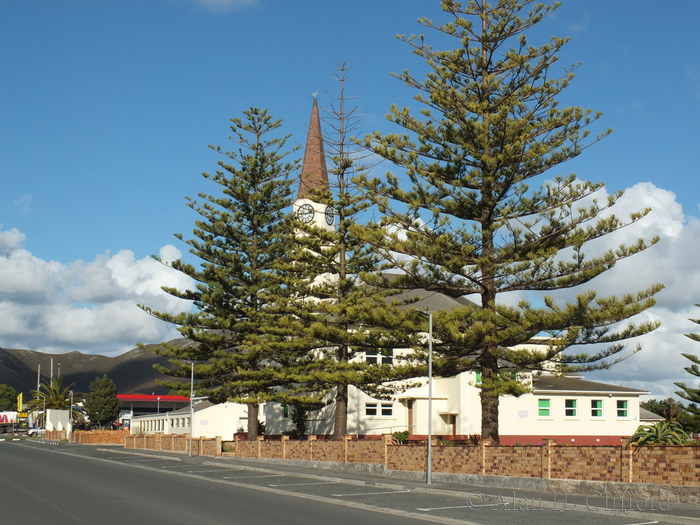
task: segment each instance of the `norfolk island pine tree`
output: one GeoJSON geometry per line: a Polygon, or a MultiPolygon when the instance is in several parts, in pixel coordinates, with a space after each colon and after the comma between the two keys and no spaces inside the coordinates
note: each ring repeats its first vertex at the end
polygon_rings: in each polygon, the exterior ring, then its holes
{"type": "Polygon", "coordinates": [[[619,262],[653,245],[658,239],[643,240],[590,256],[591,242],[643,218],[650,210],[644,209],[623,220],[609,212],[621,192],[599,201],[595,194],[604,186],[556,174],[554,169],[609,133],[589,137],[589,127],[601,115],[576,107],[559,108],[556,98],[573,79],[575,67],[556,74],[551,70],[566,39],[555,37],[540,47],[529,46],[524,33],[557,8],[523,0],[467,1],[462,4],[447,0],[440,3],[447,21],[441,25],[424,18],[420,22],[446,40],[455,40],[456,48],[443,51],[433,48],[423,36],[399,37],[427,62],[429,71],[423,80],[405,72],[396,76],[417,92],[414,98],[423,108],[418,112],[393,106],[388,118],[408,133],[392,135],[372,134],[365,139],[365,146],[403,171],[402,177],[389,173],[383,178],[360,177],[358,181],[383,216],[379,224],[365,233],[365,240],[383,257],[386,267],[400,270],[401,276],[390,284],[441,292],[452,297],[475,296],[477,305],[434,314],[436,373],[448,376],[471,370],[481,372],[482,437],[498,443],[499,395],[521,395],[527,388],[502,370],[522,369],[539,370],[556,361],[559,370],[587,371],[607,368],[642,348],[638,346],[624,353],[626,340],[655,330],[657,322],[633,323],[631,318],[652,306],[660,285],[619,297],[604,297],[591,290],[582,291],[573,301],[560,303],[547,294],[535,304],[522,300],[515,308],[501,302],[507,292],[545,293],[584,285],[619,262]],[[538,335],[551,337],[545,351],[508,350],[538,335]],[[574,347],[599,344],[591,351],[565,351],[574,347]],[[536,177],[549,177],[538,187],[530,187],[536,177]]]}
{"type": "MultiPolygon", "coordinates": [[[[299,354],[295,350],[298,339],[289,340],[280,330],[278,304],[287,291],[280,271],[294,243],[293,228],[290,216],[293,176],[298,163],[283,161],[289,152],[284,151],[287,136],[279,136],[281,121],[272,119],[266,110],[252,108],[244,112],[245,119],[231,119],[235,150],[226,151],[217,146],[209,146],[224,157],[215,173],[202,175],[221,191],[217,195],[199,194],[200,201],[187,197],[188,205],[200,215],[193,232],[195,237],[185,241],[190,247],[190,252],[201,261],[198,268],[179,259],[172,263],[172,267],[192,278],[197,286],[192,290],[181,290],[163,287],[168,294],[194,302],[194,311],[175,314],[157,312],[143,305],[143,309],[160,319],[177,325],[180,333],[194,343],[181,347],[163,344],[156,351],[169,359],[173,368],[159,367],[163,373],[179,378],[189,378],[192,365],[197,379],[196,392],[218,402],[229,400],[248,404],[248,439],[253,440],[258,436],[259,403],[275,398],[278,387],[286,383],[285,375],[299,354]]],[[[189,383],[163,380],[162,384],[179,393],[189,394],[189,383]]]]}
{"type": "Polygon", "coordinates": [[[416,332],[411,330],[411,313],[394,308],[386,299],[386,291],[368,287],[360,278],[361,274],[376,270],[378,262],[370,247],[359,239],[357,231],[361,216],[369,205],[351,179],[363,169],[361,156],[365,153],[350,138],[360,128],[362,117],[358,108],[350,105],[345,89],[348,78],[348,66],[339,62],[337,77],[340,92],[325,112],[324,122],[329,132],[322,134],[315,102],[309,136],[317,144],[307,144],[307,149],[322,155],[319,159],[310,159],[306,156],[300,177],[315,181],[315,185],[303,184],[304,196],[331,209],[334,215],[326,222],[305,224],[298,220],[297,246],[286,274],[290,277],[289,286],[295,291],[288,296],[288,326],[292,335],[301,336],[316,357],[308,362],[302,374],[305,389],[317,399],[333,403],[333,438],[338,439],[348,432],[348,389],[352,386],[372,396],[384,398],[394,393],[402,384],[398,380],[420,375],[419,370],[408,361],[392,365],[366,362],[361,355],[369,351],[383,353],[412,346],[416,332]]]}
{"type": "MultiPolygon", "coordinates": [[[[691,386],[684,382],[678,382],[674,385],[678,387],[682,390],[677,391],[676,395],[690,402],[685,408],[692,416],[694,422],[700,421],[700,383],[695,387],[691,386]]],[[[681,354],[692,363],[689,366],[683,369],[688,373],[696,378],[700,378],[700,359],[697,355],[688,353],[681,354]]],[[[700,334],[696,333],[689,333],[684,335],[694,341],[700,342],[700,334]]],[[[700,324],[700,319],[690,319],[693,323],[700,324]]]]}

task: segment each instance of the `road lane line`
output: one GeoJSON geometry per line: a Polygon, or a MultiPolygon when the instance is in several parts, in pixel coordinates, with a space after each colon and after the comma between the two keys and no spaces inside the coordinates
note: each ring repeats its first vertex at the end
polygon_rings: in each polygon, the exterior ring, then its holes
{"type": "Polygon", "coordinates": [[[284,477],[287,475],[283,474],[268,474],[268,475],[246,476],[238,476],[232,477],[224,476],[223,479],[231,480],[246,479],[255,479],[259,478],[276,477],[284,477]]]}
{"type": "Polygon", "coordinates": [[[438,510],[458,509],[461,508],[473,508],[476,506],[463,505],[460,505],[456,506],[445,506],[441,507],[423,508],[416,508],[416,510],[421,511],[428,512],[438,510]]]}
{"type": "Polygon", "coordinates": [[[410,488],[409,490],[388,491],[374,492],[351,493],[339,494],[332,494],[330,495],[336,497],[355,496],[378,495],[384,495],[413,492],[410,488]]]}
{"type": "Polygon", "coordinates": [[[319,481],[321,482],[307,482],[297,483],[275,484],[270,484],[267,486],[273,487],[296,486],[315,485],[319,485],[338,484],[338,482],[336,481],[325,482],[319,481]]]}

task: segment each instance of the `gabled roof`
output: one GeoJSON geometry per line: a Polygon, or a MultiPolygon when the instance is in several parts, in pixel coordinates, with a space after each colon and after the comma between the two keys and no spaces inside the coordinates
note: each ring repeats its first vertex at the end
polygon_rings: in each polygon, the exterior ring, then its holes
{"type": "Polygon", "coordinates": [[[298,197],[300,199],[312,197],[313,191],[327,190],[329,187],[327,168],[317,100],[314,98],[305,151],[301,173],[298,197]]]}
{"type": "Polygon", "coordinates": [[[433,312],[442,310],[449,311],[466,306],[474,303],[462,297],[453,298],[439,292],[430,291],[423,289],[413,289],[404,291],[391,296],[387,300],[400,302],[409,301],[414,301],[402,307],[409,309],[429,311],[433,312]]]}
{"type": "Polygon", "coordinates": [[[644,408],[640,407],[640,412],[639,417],[640,421],[652,421],[656,422],[661,421],[665,421],[665,418],[644,408]]]}
{"type": "Polygon", "coordinates": [[[612,393],[637,395],[648,394],[650,392],[641,390],[609,384],[585,380],[578,377],[556,376],[547,374],[537,376],[533,376],[533,394],[554,393],[599,393],[612,394],[612,393]]]}
{"type": "Polygon", "coordinates": [[[169,412],[172,415],[189,414],[191,409],[193,409],[195,413],[210,407],[215,405],[208,400],[204,400],[194,404],[191,408],[189,406],[177,409],[169,412]]]}

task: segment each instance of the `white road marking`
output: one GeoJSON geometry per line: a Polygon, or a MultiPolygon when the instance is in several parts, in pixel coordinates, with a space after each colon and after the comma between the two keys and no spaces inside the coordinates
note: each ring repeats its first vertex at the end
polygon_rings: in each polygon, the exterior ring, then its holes
{"type": "Polygon", "coordinates": [[[292,486],[315,485],[321,485],[336,484],[339,482],[335,481],[326,482],[320,481],[322,482],[306,482],[298,483],[276,484],[269,484],[269,486],[274,487],[292,486]]]}
{"type": "Polygon", "coordinates": [[[409,490],[390,491],[374,492],[353,493],[339,494],[332,494],[330,495],[336,497],[355,496],[378,495],[383,495],[403,493],[407,493],[413,491],[409,489],[409,490]]]}
{"type": "Polygon", "coordinates": [[[239,476],[231,477],[225,476],[224,479],[230,479],[234,480],[241,479],[253,479],[271,477],[284,477],[287,475],[283,474],[269,474],[267,475],[263,475],[243,476],[239,476]]]}

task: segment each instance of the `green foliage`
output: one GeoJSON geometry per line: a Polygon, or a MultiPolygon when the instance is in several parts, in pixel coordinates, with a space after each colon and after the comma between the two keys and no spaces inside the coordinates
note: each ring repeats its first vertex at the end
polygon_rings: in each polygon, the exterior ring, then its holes
{"type": "MultiPolygon", "coordinates": [[[[180,333],[194,343],[183,348],[165,345],[157,352],[171,359],[174,370],[162,367],[161,371],[177,378],[190,378],[192,361],[197,382],[195,394],[208,396],[215,401],[227,400],[248,403],[248,438],[255,439],[258,434],[258,403],[276,398],[277,386],[290,384],[292,368],[299,355],[297,342],[289,339],[281,327],[280,314],[275,310],[287,291],[282,268],[294,244],[293,226],[287,212],[291,204],[291,176],[297,164],[284,162],[286,136],[276,136],[282,123],[272,119],[265,110],[252,108],[244,112],[245,119],[232,119],[232,140],[236,146],[232,152],[217,146],[209,146],[225,158],[218,163],[220,169],[213,175],[205,173],[204,177],[220,192],[214,195],[199,194],[200,201],[187,197],[188,205],[201,216],[195,224],[194,238],[186,241],[192,254],[200,260],[200,266],[196,267],[181,260],[173,261],[172,267],[193,279],[196,287],[186,290],[164,287],[170,295],[193,302],[195,310],[174,315],[141,307],[160,319],[178,325],[180,333]]],[[[189,395],[189,382],[161,381],[177,393],[189,395]]]]}
{"type": "Polygon", "coordinates": [[[700,417],[693,412],[697,410],[695,405],[691,403],[686,405],[671,398],[663,400],[650,399],[646,401],[640,402],[640,407],[643,408],[663,417],[668,421],[680,424],[687,432],[700,433],[700,417]]]}
{"type": "MultiPolygon", "coordinates": [[[[678,382],[674,385],[682,389],[675,394],[691,402],[687,407],[687,411],[693,415],[693,421],[696,432],[700,432],[700,407],[696,404],[700,404],[700,382],[694,387],[683,382],[678,382]]],[[[700,358],[696,355],[688,353],[681,354],[693,364],[683,369],[688,373],[696,378],[700,378],[700,358]]],[[[685,336],[693,340],[700,342],[700,334],[696,333],[689,333],[685,336]]],[[[693,323],[700,324],[700,319],[690,319],[693,323]]]]}
{"type": "Polygon", "coordinates": [[[41,383],[39,390],[31,390],[32,399],[27,404],[27,408],[29,412],[33,413],[34,419],[42,425],[44,424],[44,409],[67,410],[72,411],[72,420],[73,424],[85,422],[84,405],[84,395],[74,392],[71,397],[71,392],[76,383],[63,387],[63,377],[52,377],[47,381],[41,383]]]}
{"type": "Polygon", "coordinates": [[[3,384],[0,384],[0,411],[6,411],[15,410],[17,406],[17,398],[19,394],[14,387],[3,384]]]}
{"type": "Polygon", "coordinates": [[[291,402],[289,406],[290,410],[290,417],[294,427],[292,430],[284,432],[285,435],[289,435],[292,439],[302,439],[307,436],[308,431],[309,415],[310,411],[318,410],[323,405],[316,403],[291,402]]]}
{"type": "Polygon", "coordinates": [[[503,0],[496,3],[442,1],[447,21],[441,25],[425,18],[420,22],[443,40],[434,48],[424,36],[400,37],[430,68],[423,80],[406,71],[396,76],[417,92],[414,98],[422,109],[392,107],[388,119],[406,132],[386,135],[377,132],[364,139],[367,148],[400,168],[402,175],[390,173],[379,179],[360,175],[357,180],[382,216],[377,225],[364,231],[364,238],[385,263],[385,269],[400,270],[400,277],[385,285],[439,292],[455,298],[473,296],[478,302],[449,312],[434,311],[436,374],[448,376],[469,370],[482,371],[482,436],[498,443],[498,395],[520,393],[518,381],[503,381],[500,372],[504,368],[540,369],[554,361],[563,369],[582,371],[608,368],[641,348],[637,346],[626,355],[624,341],[655,330],[657,322],[632,323],[628,320],[652,306],[660,285],[618,297],[603,297],[593,291],[583,291],[571,302],[559,302],[544,293],[584,285],[622,260],[644,250],[659,239],[641,240],[606,251],[597,250],[595,241],[645,217],[647,208],[622,219],[610,213],[621,192],[602,200],[596,197],[604,185],[556,175],[555,169],[607,135],[607,130],[594,137],[589,132],[601,114],[577,107],[560,107],[557,98],[573,79],[575,68],[554,70],[557,54],[568,40],[556,37],[537,47],[528,43],[525,33],[556,8],[522,0],[503,0]],[[549,335],[549,344],[539,350],[508,350],[539,335],[549,335]],[[507,292],[529,292],[534,301],[508,306],[500,299],[507,292]],[[564,352],[571,347],[595,345],[602,349],[589,353],[564,352]],[[445,40],[455,41],[451,50],[445,40]],[[538,186],[535,179],[547,176],[538,186]]]}
{"type": "Polygon", "coordinates": [[[410,432],[407,430],[403,431],[397,431],[392,433],[392,435],[398,444],[403,444],[407,442],[409,435],[410,437],[410,432]]]}
{"type": "Polygon", "coordinates": [[[308,196],[315,202],[330,205],[335,213],[334,227],[298,224],[297,242],[287,274],[292,293],[286,306],[288,328],[315,357],[298,370],[306,392],[313,393],[313,400],[334,400],[334,437],[339,438],[347,433],[348,387],[354,386],[375,397],[382,397],[394,391],[390,381],[412,376],[416,372],[407,364],[394,361],[393,366],[368,363],[363,356],[368,352],[390,355],[394,348],[412,347],[415,335],[408,325],[414,323],[409,312],[399,310],[386,300],[386,292],[369,286],[359,278],[363,273],[374,271],[378,262],[376,254],[361,238],[361,218],[370,205],[351,180],[363,170],[360,151],[350,138],[360,126],[361,118],[356,109],[348,107],[345,91],[347,67],[341,63],[338,68],[339,96],[334,101],[325,121],[331,131],[324,137],[329,161],[329,187],[318,187],[308,196]]]}
{"type": "Polygon", "coordinates": [[[117,388],[114,382],[105,374],[102,378],[98,377],[90,384],[90,391],[85,399],[84,407],[86,416],[90,422],[104,428],[117,420],[122,405],[117,397],[117,388]]]}
{"type": "Polygon", "coordinates": [[[670,421],[665,421],[650,425],[643,425],[639,426],[633,435],[626,441],[626,446],[635,445],[635,446],[652,445],[685,445],[691,440],[683,429],[678,423],[670,421]]]}

